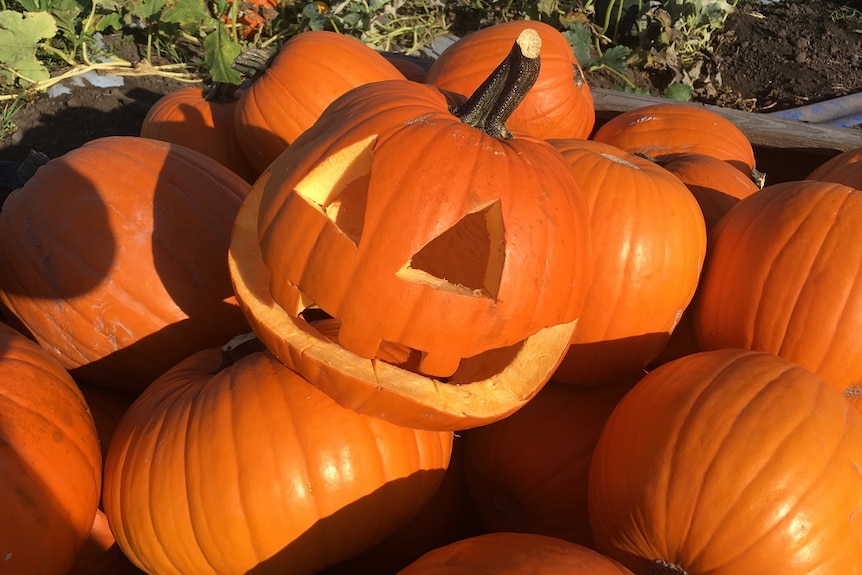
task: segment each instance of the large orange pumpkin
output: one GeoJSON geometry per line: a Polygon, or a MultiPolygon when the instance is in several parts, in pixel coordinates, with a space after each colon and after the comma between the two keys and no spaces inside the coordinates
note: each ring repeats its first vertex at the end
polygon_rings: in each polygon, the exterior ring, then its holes
{"type": "Polygon", "coordinates": [[[406,425],[439,429],[467,428],[506,416],[525,403],[547,380],[562,355],[581,310],[589,278],[589,215],[575,176],[560,154],[547,142],[529,137],[507,137],[500,106],[511,107],[511,92],[494,99],[509,70],[521,77],[522,50],[516,47],[513,66],[503,67],[489,88],[466,103],[463,121],[449,110],[449,100],[435,87],[407,81],[378,82],[357,88],[337,100],[314,125],[261,176],[237,218],[230,258],[236,293],[257,334],[280,359],[348,407],[406,425]],[[342,322],[337,345],[306,324],[302,312],[315,306],[342,322]],[[381,346],[394,343],[409,349],[418,366],[414,372],[374,359],[381,346]]]}
{"type": "Polygon", "coordinates": [[[129,409],[116,430],[105,464],[104,509],[121,550],[141,569],[158,575],[203,573],[236,574],[241,573],[311,575],[328,566],[362,552],[408,521],[436,491],[450,459],[453,436],[451,432],[418,431],[346,410],[265,351],[255,351],[227,361],[219,348],[198,352],[175,366],[147,388],[129,409]]]}
{"type": "Polygon", "coordinates": [[[710,250],[693,309],[694,333],[702,349],[737,347],[765,351],[783,356],[809,369],[840,390],[862,384],[862,339],[859,335],[862,324],[862,292],[859,273],[862,268],[862,245],[858,240],[862,222],[862,191],[841,184],[807,180],[770,185],[742,200],[727,213],[712,231],[710,250]]]}
{"type": "Polygon", "coordinates": [[[706,233],[703,215],[696,200],[679,178],[649,160],[627,153],[612,145],[590,140],[551,140],[573,168],[590,208],[594,269],[582,315],[573,334],[570,347],[553,377],[559,381],[576,384],[595,384],[638,376],[642,370],[663,348],[695,293],[706,250],[706,233]]]}
{"type": "Polygon", "coordinates": [[[0,298],[11,322],[22,327],[80,380],[138,392],[167,369],[194,351],[216,345],[249,328],[233,298],[226,258],[231,226],[250,185],[217,161],[191,149],[161,141],[130,136],[115,136],[96,139],[43,165],[25,185],[8,196],[0,213],[0,298]]]}
{"type": "Polygon", "coordinates": [[[252,182],[258,175],[248,162],[236,136],[234,124],[236,97],[226,94],[226,90],[208,90],[195,86],[190,86],[168,93],[157,100],[149,110],[142,123],[140,136],[180,144],[203,153],[229,168],[247,181],[252,182]]]}
{"type": "Polygon", "coordinates": [[[596,130],[593,139],[614,145],[626,151],[656,157],[666,154],[681,152],[694,152],[709,155],[729,162],[748,176],[755,167],[754,150],[747,136],[732,122],[711,109],[698,105],[679,102],[662,102],[630,110],[615,116],[596,130]]]}
{"type": "Polygon", "coordinates": [[[604,427],[593,455],[589,484],[589,511],[596,548],[641,575],[772,575],[852,574],[862,572],[862,475],[858,464],[862,455],[862,415],[833,388],[807,370],[777,355],[747,350],[729,349],[695,353],[662,365],[642,378],[617,406],[604,427]]]}
{"type": "Polygon", "coordinates": [[[6,324],[0,323],[0,511],[0,572],[11,575],[65,575],[88,535],[96,513],[102,477],[100,451],[95,427],[82,394],[65,369],[46,351],[6,324]]]}
{"type": "Polygon", "coordinates": [[[464,95],[472,94],[505,56],[520,32],[527,28],[535,29],[542,38],[542,69],[534,87],[511,117],[508,125],[510,129],[546,139],[557,138],[587,138],[595,125],[595,110],[590,88],[568,42],[559,30],[543,22],[518,20],[500,23],[473,32],[447,47],[433,63],[427,73],[425,81],[440,88],[464,95]]]}
{"type": "Polygon", "coordinates": [[[237,104],[235,114],[235,131],[246,157],[259,175],[273,160],[304,131],[314,123],[325,108],[336,98],[354,87],[371,82],[398,79],[405,80],[404,75],[382,55],[351,36],[321,30],[304,32],[293,37],[284,44],[268,66],[244,91],[237,104]]]}
{"type": "Polygon", "coordinates": [[[432,551],[428,553],[400,571],[398,575],[616,575],[632,575],[630,571],[615,561],[587,547],[552,537],[537,534],[500,532],[485,534],[461,540],[432,551]]]}

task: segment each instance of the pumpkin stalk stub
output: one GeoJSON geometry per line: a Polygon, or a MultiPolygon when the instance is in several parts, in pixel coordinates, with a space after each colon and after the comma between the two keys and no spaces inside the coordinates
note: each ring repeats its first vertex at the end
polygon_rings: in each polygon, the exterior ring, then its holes
{"type": "Polygon", "coordinates": [[[507,56],[465,103],[452,107],[452,113],[465,123],[482,130],[493,137],[507,139],[512,137],[505,123],[535,83],[540,71],[541,36],[534,29],[528,28],[520,33],[507,56]]]}

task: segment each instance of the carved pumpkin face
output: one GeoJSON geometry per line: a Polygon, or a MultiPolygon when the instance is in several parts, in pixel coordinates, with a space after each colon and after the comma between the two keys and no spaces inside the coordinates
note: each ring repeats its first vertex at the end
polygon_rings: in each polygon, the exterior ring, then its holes
{"type": "MultiPolygon", "coordinates": [[[[235,287],[262,340],[271,348],[286,344],[285,329],[297,328],[313,340],[295,339],[278,355],[301,370],[310,352],[296,347],[307,345],[317,351],[324,337],[314,337],[300,314],[314,306],[340,321],[339,360],[322,358],[314,369],[326,369],[323,386],[349,387],[335,380],[363,378],[355,373],[345,374],[345,362],[373,360],[382,346],[405,348],[423,388],[436,385],[435,377],[463,383],[498,379],[515,362],[541,380],[521,383],[536,392],[550,374],[538,374],[561,357],[549,341],[542,353],[524,342],[549,327],[561,333],[581,315],[589,272],[589,212],[570,167],[547,142],[531,138],[497,139],[450,114],[447,99],[438,89],[401,80],[362,86],[343,96],[259,178],[234,234],[235,287]],[[241,271],[253,258],[264,270],[241,271]]],[[[368,376],[374,389],[380,388],[380,372],[368,376]]],[[[411,376],[395,375],[398,387],[411,376]]],[[[368,399],[346,398],[347,402],[363,403],[368,399]]],[[[513,394],[526,401],[522,391],[513,394]]]]}

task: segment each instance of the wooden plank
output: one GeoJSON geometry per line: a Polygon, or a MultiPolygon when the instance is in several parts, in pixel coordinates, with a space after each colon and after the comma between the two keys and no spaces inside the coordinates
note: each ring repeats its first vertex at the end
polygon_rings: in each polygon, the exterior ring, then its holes
{"type": "MultiPolygon", "coordinates": [[[[805,149],[812,151],[839,152],[862,147],[862,130],[809,123],[767,115],[723,108],[717,106],[702,104],[689,104],[708,108],[735,123],[746,135],[754,146],[770,148],[782,148],[805,149]]],[[[598,117],[605,115],[606,119],[619,113],[670,100],[646,95],[626,93],[618,91],[598,88],[591,88],[598,117]]]]}

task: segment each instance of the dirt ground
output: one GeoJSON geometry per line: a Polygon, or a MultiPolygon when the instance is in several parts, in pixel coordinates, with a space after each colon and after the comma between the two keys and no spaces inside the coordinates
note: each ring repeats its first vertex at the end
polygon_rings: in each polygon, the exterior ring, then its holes
{"type": "MultiPolygon", "coordinates": [[[[721,33],[716,36],[713,56],[705,59],[703,69],[704,83],[694,100],[758,112],[788,108],[862,91],[862,25],[858,16],[862,14],[862,0],[852,2],[795,0],[774,1],[742,0],[721,33]]],[[[81,86],[69,86],[69,93],[51,97],[40,94],[15,115],[16,132],[0,141],[0,166],[22,160],[32,149],[54,158],[94,138],[110,135],[136,135],[148,109],[161,95],[185,85],[177,80],[158,76],[123,76],[123,86],[95,87],[84,81],[81,86]]],[[[637,85],[657,95],[669,79],[665,70],[635,77],[637,85]]],[[[587,74],[588,81],[594,86],[615,87],[620,83],[604,74],[587,74]]],[[[4,183],[0,172],[0,189],[4,183]]]]}

